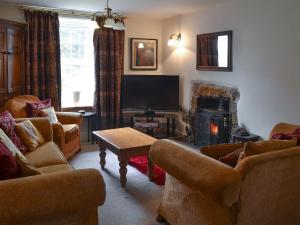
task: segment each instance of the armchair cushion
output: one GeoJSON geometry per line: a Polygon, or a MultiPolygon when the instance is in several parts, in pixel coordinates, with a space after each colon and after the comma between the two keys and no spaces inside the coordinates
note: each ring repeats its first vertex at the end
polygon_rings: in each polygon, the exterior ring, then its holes
{"type": "Polygon", "coordinates": [[[40,115],[40,111],[47,108],[51,107],[51,99],[45,99],[47,100],[32,102],[27,102],[26,105],[26,109],[27,117],[39,117],[40,115]]]}
{"type": "Polygon", "coordinates": [[[55,111],[53,107],[49,107],[49,108],[42,109],[40,112],[40,115],[43,116],[48,117],[51,123],[57,123],[59,122],[56,115],[55,111]]]}
{"type": "Polygon", "coordinates": [[[65,135],[65,141],[68,142],[79,136],[80,131],[78,125],[74,124],[69,124],[67,125],[62,125],[65,135]]]}
{"type": "Polygon", "coordinates": [[[46,142],[38,147],[36,150],[25,155],[26,157],[29,161],[31,163],[36,167],[42,167],[51,165],[66,164],[67,162],[65,158],[59,149],[54,142],[46,142]]]}

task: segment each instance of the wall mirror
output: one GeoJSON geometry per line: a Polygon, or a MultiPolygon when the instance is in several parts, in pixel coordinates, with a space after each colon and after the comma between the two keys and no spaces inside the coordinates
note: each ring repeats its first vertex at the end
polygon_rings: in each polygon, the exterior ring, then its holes
{"type": "Polygon", "coordinates": [[[224,31],[220,32],[201,34],[197,35],[197,60],[196,64],[197,66],[197,70],[223,71],[232,71],[232,31],[224,31]]]}

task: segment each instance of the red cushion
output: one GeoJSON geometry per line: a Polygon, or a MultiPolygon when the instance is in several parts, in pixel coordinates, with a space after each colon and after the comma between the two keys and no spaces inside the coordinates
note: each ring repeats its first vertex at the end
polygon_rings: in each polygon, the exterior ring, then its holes
{"type": "Polygon", "coordinates": [[[4,180],[11,179],[19,177],[19,172],[18,167],[16,161],[14,157],[10,151],[5,144],[3,144],[0,140],[0,180],[4,180]]]}
{"type": "Polygon", "coordinates": [[[22,153],[26,153],[27,152],[27,148],[26,147],[18,136],[14,129],[15,124],[16,124],[14,119],[11,114],[7,111],[3,111],[5,112],[0,113],[0,127],[4,132],[11,140],[15,145],[22,153]]]}
{"type": "Polygon", "coordinates": [[[232,152],[224,156],[219,158],[219,161],[232,167],[235,167],[239,158],[240,153],[243,151],[243,147],[239,148],[232,152]]]}
{"type": "Polygon", "coordinates": [[[51,99],[47,99],[45,100],[33,103],[26,102],[26,112],[28,117],[39,117],[40,115],[40,110],[51,107],[51,99]]]}
{"type": "Polygon", "coordinates": [[[297,140],[297,145],[300,145],[300,127],[296,129],[296,130],[291,133],[277,133],[272,136],[271,139],[284,140],[290,140],[294,138],[298,139],[297,140]]]}

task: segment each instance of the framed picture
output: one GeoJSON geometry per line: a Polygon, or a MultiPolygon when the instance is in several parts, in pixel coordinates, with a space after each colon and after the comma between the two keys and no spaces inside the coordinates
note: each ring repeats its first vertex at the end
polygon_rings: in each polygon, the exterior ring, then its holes
{"type": "Polygon", "coordinates": [[[156,39],[149,39],[135,38],[131,38],[131,49],[130,53],[131,63],[131,70],[157,70],[157,46],[158,40],[156,39]]]}

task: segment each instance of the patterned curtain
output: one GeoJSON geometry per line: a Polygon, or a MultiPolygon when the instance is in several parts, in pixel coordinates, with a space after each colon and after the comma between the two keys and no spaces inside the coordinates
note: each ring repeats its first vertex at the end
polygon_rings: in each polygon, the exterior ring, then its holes
{"type": "Polygon", "coordinates": [[[35,95],[42,99],[51,98],[52,105],[58,110],[61,108],[61,78],[60,55],[59,28],[59,21],[57,13],[25,10],[26,29],[25,34],[25,62],[26,74],[25,72],[26,80],[26,92],[29,94],[35,95]]]}
{"type": "Polygon", "coordinates": [[[100,28],[95,30],[94,35],[94,43],[95,65],[95,80],[96,84],[94,100],[94,106],[99,114],[101,119],[101,128],[106,129],[119,127],[120,117],[120,102],[121,82],[121,78],[123,74],[124,70],[124,36],[125,32],[111,29],[104,28],[100,28]]]}

